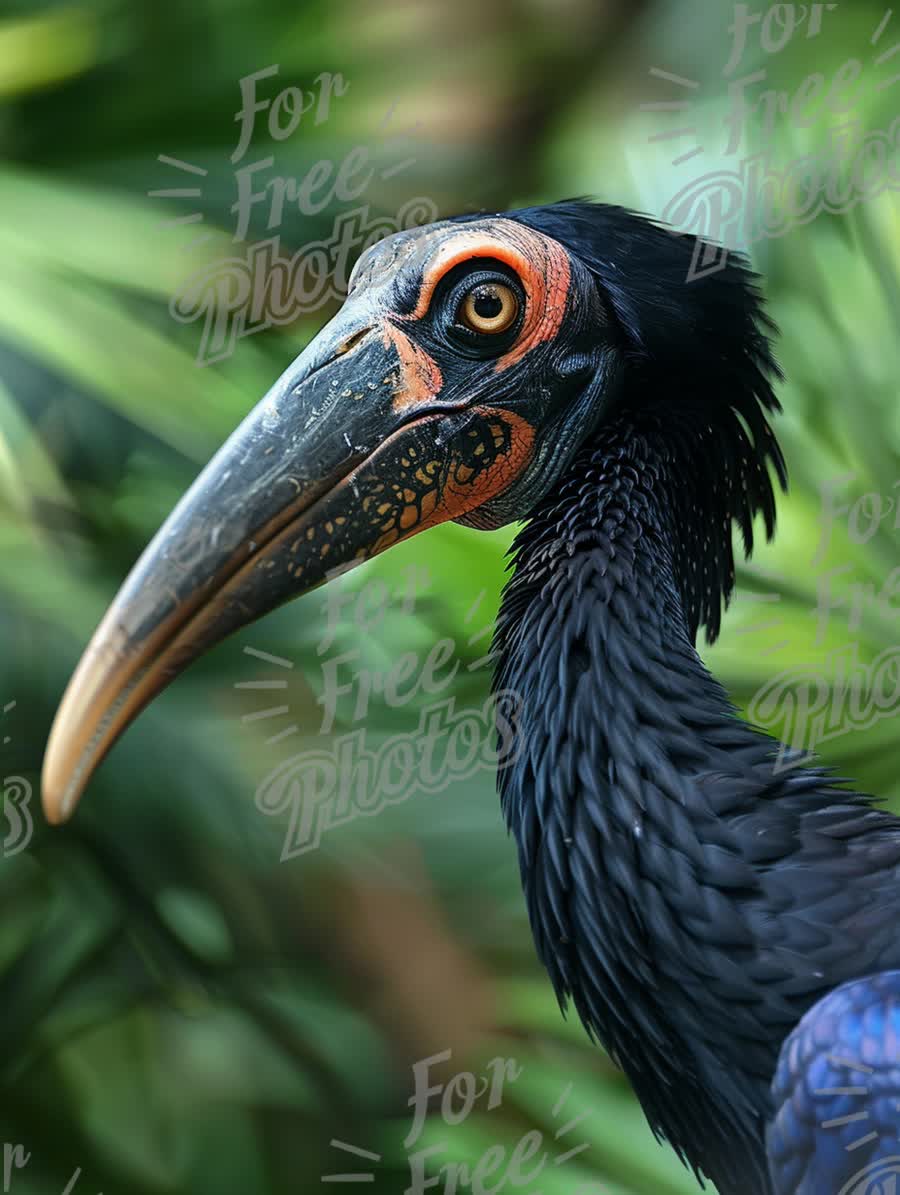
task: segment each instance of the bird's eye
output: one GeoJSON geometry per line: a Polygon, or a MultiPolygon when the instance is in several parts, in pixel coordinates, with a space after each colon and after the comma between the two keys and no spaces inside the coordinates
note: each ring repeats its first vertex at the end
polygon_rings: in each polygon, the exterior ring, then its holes
{"type": "Polygon", "coordinates": [[[497,282],[485,282],[475,286],[463,297],[457,312],[457,322],[477,333],[486,334],[497,334],[508,330],[517,318],[519,307],[518,297],[511,287],[497,282]]]}

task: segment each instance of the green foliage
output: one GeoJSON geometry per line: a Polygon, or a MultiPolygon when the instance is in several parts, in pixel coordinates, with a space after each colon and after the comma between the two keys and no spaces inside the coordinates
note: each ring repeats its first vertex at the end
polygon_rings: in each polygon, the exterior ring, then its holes
{"type": "MultiPolygon", "coordinates": [[[[528,1130],[554,1135],[553,1109],[566,1085],[587,1151],[528,1190],[689,1193],[694,1181],[652,1138],[622,1077],[559,1010],[533,955],[514,857],[487,771],[328,833],[317,850],[279,864],[288,817],[265,817],[252,798],[267,773],[304,746],[321,745],[322,641],[327,594],[319,591],[213,651],[150,709],[109,757],[73,825],[52,833],[39,822],[28,852],[0,859],[0,1084],[0,1143],[21,1143],[32,1157],[11,1186],[16,1195],[56,1195],[81,1168],[77,1192],[277,1194],[318,1188],[321,1175],[370,1166],[329,1145],[335,1139],[381,1155],[370,1190],[397,1193],[410,1179],[404,1148],[414,1060],[452,1048],[452,1070],[476,1069],[483,1052],[516,1058],[523,1072],[500,1107],[450,1127],[435,1114],[422,1137],[471,1167],[496,1144],[510,1151],[528,1130]],[[246,646],[293,661],[284,698],[302,734],[267,745],[287,721],[244,722],[258,699],[235,684],[278,674],[246,646]]],[[[490,11],[468,0],[453,6],[232,0],[109,0],[29,5],[22,0],[0,14],[0,608],[4,650],[0,664],[3,770],[34,785],[53,711],[80,651],[127,570],[192,476],[329,313],[241,340],[229,360],[197,367],[197,329],[172,320],[167,304],[188,270],[232,252],[233,146],[240,77],[277,61],[285,84],[341,70],[351,89],[333,119],[283,144],[255,142],[290,174],[380,138],[379,123],[396,104],[396,131],[418,122],[412,171],[372,185],[372,209],[391,213],[410,195],[430,195],[443,213],[588,193],[659,212],[684,177],[654,155],[636,105],[652,97],[651,64],[704,79],[708,121],[719,119],[728,34],[706,5],[572,2],[563,7],[511,0],[490,11]],[[192,209],[147,194],[176,184],[160,153],[207,169],[201,203],[213,239],[186,256],[190,228],[163,229],[165,219],[192,209]]],[[[832,652],[853,641],[866,664],[896,644],[896,606],[866,602],[855,628],[836,610],[817,640],[821,575],[837,566],[836,592],[883,583],[898,559],[893,517],[863,543],[839,520],[822,555],[822,483],[852,473],[840,495],[897,498],[900,473],[898,226],[891,193],[843,217],[825,217],[755,250],[783,334],[778,351],[788,377],[779,429],[793,478],[777,537],[741,574],[741,595],[707,661],[747,710],[767,681],[803,667],[833,676],[832,652]]],[[[477,709],[487,694],[486,637],[503,581],[510,530],[488,535],[449,525],[407,543],[344,581],[353,593],[380,579],[394,596],[376,633],[343,619],[331,652],[359,650],[358,667],[373,670],[450,638],[460,665],[452,692],[460,708],[477,709]],[[398,580],[411,565],[426,568],[431,580],[410,613],[397,602],[398,580]]],[[[892,718],[822,744],[838,771],[900,804],[892,718]]],[[[816,43],[801,41],[772,68],[788,84],[846,58],[849,36],[835,27],[816,43]]],[[[423,697],[396,709],[374,698],[364,721],[373,743],[415,728],[423,697]]],[[[293,247],[327,235],[333,210],[283,229],[293,247]]],[[[882,10],[861,2],[853,19],[864,42],[882,10]]],[[[871,92],[864,117],[875,127],[887,109],[890,93],[871,92]]],[[[345,702],[335,734],[354,725],[345,702]]],[[[782,137],[783,157],[802,151],[782,137]]]]}

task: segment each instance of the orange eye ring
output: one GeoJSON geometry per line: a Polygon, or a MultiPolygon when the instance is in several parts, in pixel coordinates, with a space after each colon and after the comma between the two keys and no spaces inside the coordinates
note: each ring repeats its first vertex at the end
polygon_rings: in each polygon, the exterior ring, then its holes
{"type": "Polygon", "coordinates": [[[460,323],[474,332],[482,334],[497,334],[508,330],[517,318],[519,310],[519,300],[514,290],[509,286],[496,282],[482,282],[472,288],[465,296],[459,306],[457,318],[460,323]]]}

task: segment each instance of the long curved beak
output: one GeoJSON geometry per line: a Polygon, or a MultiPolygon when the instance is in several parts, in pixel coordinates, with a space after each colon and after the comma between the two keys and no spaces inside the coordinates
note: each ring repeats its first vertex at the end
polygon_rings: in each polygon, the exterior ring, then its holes
{"type": "Polygon", "coordinates": [[[47,819],[58,823],[69,817],[97,765],[140,710],[202,652],[266,612],[424,528],[457,516],[477,504],[479,457],[469,457],[468,474],[462,474],[452,443],[469,440],[474,412],[440,402],[440,371],[389,320],[348,304],[295,361],[210,462],[168,518],[130,574],[90,642],[67,689],[54,723],[44,761],[43,800],[47,819]]]}

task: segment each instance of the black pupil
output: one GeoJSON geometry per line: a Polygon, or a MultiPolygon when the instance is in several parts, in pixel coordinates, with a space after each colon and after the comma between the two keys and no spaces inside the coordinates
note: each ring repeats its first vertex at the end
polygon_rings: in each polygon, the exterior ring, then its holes
{"type": "Polygon", "coordinates": [[[473,303],[474,311],[482,319],[492,319],[498,316],[503,308],[503,303],[496,289],[489,287],[481,287],[476,290],[473,303]]]}

